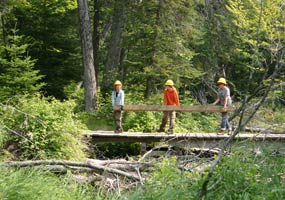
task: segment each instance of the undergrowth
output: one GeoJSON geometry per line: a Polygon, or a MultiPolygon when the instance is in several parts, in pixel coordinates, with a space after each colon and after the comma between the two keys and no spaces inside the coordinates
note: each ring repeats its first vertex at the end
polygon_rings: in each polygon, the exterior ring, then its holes
{"type": "Polygon", "coordinates": [[[57,159],[66,159],[79,160],[85,157],[85,145],[81,142],[82,135],[81,131],[84,126],[79,120],[77,115],[73,111],[76,105],[74,101],[71,100],[62,102],[53,98],[47,98],[39,95],[32,95],[22,96],[5,103],[0,106],[0,116],[1,146],[7,159],[19,159],[23,160],[28,159],[46,159],[50,158],[57,159]]]}
{"type": "Polygon", "coordinates": [[[94,198],[91,194],[90,186],[84,185],[80,185],[76,183],[70,178],[68,176],[60,177],[57,176],[48,172],[31,169],[8,169],[1,166],[0,179],[0,199],[5,200],[5,199],[10,200],[53,200],[79,200],[77,199],[86,200],[90,200],[94,198]]]}
{"type": "MultiPolygon", "coordinates": [[[[285,159],[283,155],[275,154],[268,150],[257,156],[251,152],[248,151],[248,147],[239,148],[233,148],[233,154],[224,157],[218,165],[209,184],[209,190],[206,195],[205,199],[209,200],[216,199],[222,199],[229,200],[234,199],[238,200],[253,199],[273,199],[280,200],[285,198],[285,172],[284,167],[285,159]]],[[[138,188],[131,193],[128,193],[120,199],[163,199],[167,200],[182,199],[198,199],[203,181],[205,177],[207,170],[201,174],[194,171],[189,172],[178,170],[175,159],[167,159],[163,163],[154,173],[150,174],[146,184],[138,188]]]]}

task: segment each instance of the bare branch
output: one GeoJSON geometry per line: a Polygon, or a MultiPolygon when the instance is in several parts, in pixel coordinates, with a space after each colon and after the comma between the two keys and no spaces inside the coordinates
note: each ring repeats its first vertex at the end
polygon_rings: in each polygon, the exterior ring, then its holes
{"type": "Polygon", "coordinates": [[[11,129],[8,127],[4,125],[2,129],[2,127],[0,127],[0,130],[4,130],[5,129],[14,134],[26,140],[32,144],[36,146],[32,141],[25,137],[21,134],[16,131],[11,129]]]}

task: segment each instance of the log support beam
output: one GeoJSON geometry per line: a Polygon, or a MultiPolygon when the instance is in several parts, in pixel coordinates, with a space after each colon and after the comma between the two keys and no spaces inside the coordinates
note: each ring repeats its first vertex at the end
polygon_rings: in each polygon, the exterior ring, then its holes
{"type": "MultiPolygon", "coordinates": [[[[221,106],[205,105],[207,106],[186,106],[184,105],[180,106],[176,106],[156,105],[125,105],[123,109],[125,110],[123,111],[156,111],[160,112],[167,111],[188,112],[231,112],[235,111],[235,108],[233,107],[228,107],[225,109],[221,106]]],[[[114,110],[120,110],[121,108],[120,106],[116,106],[115,105],[114,110]]]]}

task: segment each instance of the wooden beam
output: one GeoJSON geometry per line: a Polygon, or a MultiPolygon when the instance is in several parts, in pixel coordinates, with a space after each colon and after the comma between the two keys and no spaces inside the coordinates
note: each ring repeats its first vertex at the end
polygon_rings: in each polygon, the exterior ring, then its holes
{"type": "MultiPolygon", "coordinates": [[[[230,135],[218,135],[215,133],[178,133],[170,135],[163,133],[153,133],[131,132],[126,132],[118,134],[111,131],[87,131],[83,133],[85,136],[93,138],[95,142],[148,142],[171,141],[179,141],[183,140],[190,141],[195,141],[199,140],[204,141],[220,141],[226,139],[230,137],[230,135]]],[[[235,140],[244,140],[263,141],[267,140],[272,141],[280,141],[285,142],[285,134],[247,134],[243,133],[236,136],[235,140]]]]}
{"type": "MultiPolygon", "coordinates": [[[[178,106],[174,106],[156,105],[125,105],[123,109],[125,110],[123,111],[160,111],[160,112],[164,111],[168,111],[187,112],[231,112],[235,111],[235,108],[233,107],[229,107],[225,109],[224,110],[222,106],[214,106],[210,105],[202,106],[184,106],[186,105],[178,106]]],[[[115,105],[114,110],[119,110],[121,109],[120,106],[116,106],[115,105]]]]}

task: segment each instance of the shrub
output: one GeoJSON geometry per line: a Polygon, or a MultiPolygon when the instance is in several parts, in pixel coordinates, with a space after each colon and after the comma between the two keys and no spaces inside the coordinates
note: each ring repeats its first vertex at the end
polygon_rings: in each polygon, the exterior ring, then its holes
{"type": "Polygon", "coordinates": [[[176,132],[211,132],[216,131],[219,121],[219,116],[212,113],[188,113],[184,112],[186,113],[177,113],[177,125],[176,132]]]}
{"type": "Polygon", "coordinates": [[[73,111],[75,105],[74,101],[69,101],[61,102],[53,98],[46,98],[37,94],[32,96],[24,96],[6,105],[1,106],[1,110],[0,125],[3,127],[1,132],[5,134],[5,145],[7,146],[12,145],[17,149],[14,151],[20,159],[45,159],[50,158],[79,160],[85,157],[84,150],[85,146],[81,141],[82,136],[80,131],[83,126],[79,121],[73,111]]]}
{"type": "Polygon", "coordinates": [[[123,126],[124,128],[125,129],[132,132],[140,132],[138,131],[145,132],[152,132],[157,129],[160,123],[162,115],[158,113],[152,112],[127,112],[129,113],[125,113],[124,118],[123,126]]]}
{"type": "Polygon", "coordinates": [[[95,111],[85,112],[84,109],[84,90],[83,88],[79,88],[80,84],[70,83],[70,85],[66,86],[65,89],[65,95],[66,93],[68,99],[75,102],[76,104],[74,111],[78,116],[81,122],[84,123],[89,130],[96,130],[101,129],[105,130],[112,129],[113,123],[113,119],[111,98],[110,94],[108,97],[108,95],[104,98],[100,90],[97,91],[97,93],[96,106],[97,106],[95,111]]]}

